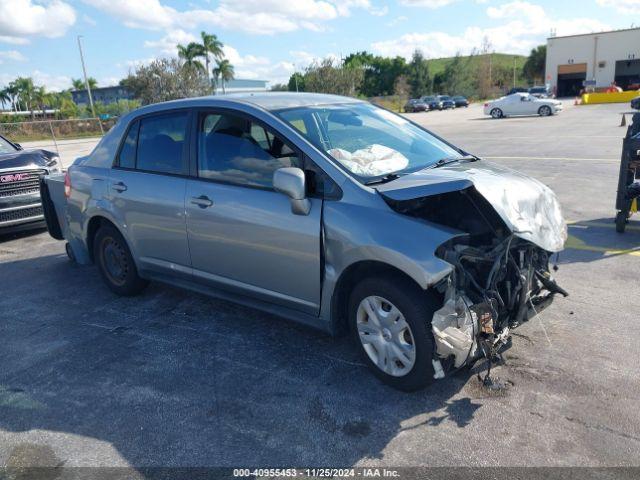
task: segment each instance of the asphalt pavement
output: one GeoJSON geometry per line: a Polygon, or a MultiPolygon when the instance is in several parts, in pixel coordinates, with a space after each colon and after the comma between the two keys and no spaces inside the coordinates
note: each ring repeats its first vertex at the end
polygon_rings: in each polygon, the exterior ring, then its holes
{"type": "Polygon", "coordinates": [[[638,353],[640,222],[633,220],[624,236],[616,233],[612,222],[623,128],[618,127],[623,105],[568,106],[561,114],[550,118],[528,117],[493,120],[483,116],[479,104],[467,109],[413,114],[409,117],[475,154],[534,176],[555,189],[570,225],[568,247],[560,256],[557,280],[571,294],[516,330],[514,345],[494,372],[509,388],[496,393],[484,389],[473,371],[465,371],[414,394],[401,393],[379,383],[361,363],[348,338],[335,339],[261,312],[154,283],[139,297],[121,299],[105,289],[95,268],[76,266],[67,260],[63,244],[40,232],[0,238],[0,277],[3,281],[0,312],[0,465],[59,464],[63,466],[264,466],[637,466],[640,462],[640,379],[638,353]]]}

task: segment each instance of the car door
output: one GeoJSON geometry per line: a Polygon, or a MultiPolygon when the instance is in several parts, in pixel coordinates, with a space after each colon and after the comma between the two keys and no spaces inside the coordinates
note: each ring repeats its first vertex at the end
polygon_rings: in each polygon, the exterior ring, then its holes
{"type": "Polygon", "coordinates": [[[199,281],[220,288],[314,314],[318,314],[320,299],[320,230],[322,199],[311,198],[311,209],[308,215],[292,214],[290,199],[274,190],[272,184],[273,173],[280,167],[302,167],[303,156],[287,142],[253,118],[231,111],[208,111],[200,112],[194,122],[195,131],[193,151],[197,161],[197,178],[188,179],[186,195],[187,227],[194,277],[199,281]]]}
{"type": "Polygon", "coordinates": [[[186,109],[173,112],[143,116],[131,124],[120,150],[110,176],[109,192],[111,209],[116,221],[125,234],[141,270],[190,276],[190,265],[185,216],[185,192],[188,169],[190,112],[186,109]]]}

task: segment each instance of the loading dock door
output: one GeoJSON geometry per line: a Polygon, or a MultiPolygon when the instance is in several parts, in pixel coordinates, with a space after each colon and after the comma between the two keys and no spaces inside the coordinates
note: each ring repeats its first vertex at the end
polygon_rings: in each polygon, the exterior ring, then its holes
{"type": "Polygon", "coordinates": [[[640,59],[634,59],[632,60],[622,60],[616,61],[615,76],[615,83],[624,90],[628,89],[629,85],[640,84],[640,59]]]}
{"type": "Polygon", "coordinates": [[[557,96],[560,97],[577,96],[583,87],[583,81],[586,80],[587,63],[582,63],[578,64],[558,65],[557,90],[557,96]]]}

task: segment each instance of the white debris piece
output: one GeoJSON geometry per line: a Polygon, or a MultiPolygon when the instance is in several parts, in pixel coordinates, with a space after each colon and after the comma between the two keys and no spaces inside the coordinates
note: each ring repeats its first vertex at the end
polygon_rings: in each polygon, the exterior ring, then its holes
{"type": "Polygon", "coordinates": [[[401,153],[391,148],[377,144],[373,144],[363,149],[360,149],[352,153],[340,148],[330,149],[328,153],[353,173],[361,176],[372,177],[382,175],[404,169],[408,166],[409,160],[401,153]]]}
{"type": "Polygon", "coordinates": [[[466,361],[469,356],[474,354],[476,346],[474,320],[472,315],[465,301],[461,296],[448,295],[443,307],[434,313],[432,321],[432,329],[436,344],[438,355],[445,358],[451,355],[455,357],[454,365],[457,369],[466,361]]]}

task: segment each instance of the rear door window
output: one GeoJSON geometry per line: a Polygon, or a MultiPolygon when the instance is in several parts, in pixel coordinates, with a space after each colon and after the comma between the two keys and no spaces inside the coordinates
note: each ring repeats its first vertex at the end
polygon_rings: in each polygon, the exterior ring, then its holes
{"type": "Polygon", "coordinates": [[[135,168],[136,155],[139,126],[139,122],[135,121],[130,127],[124,142],[121,148],[118,159],[118,166],[125,168],[131,169],[135,168]]]}
{"type": "Polygon", "coordinates": [[[185,174],[187,169],[185,160],[184,149],[188,120],[188,112],[181,112],[148,117],[141,119],[138,134],[136,168],[145,171],[172,174],[185,174]]]}

